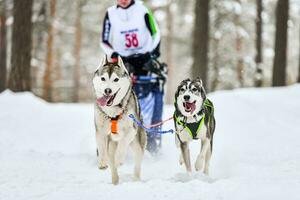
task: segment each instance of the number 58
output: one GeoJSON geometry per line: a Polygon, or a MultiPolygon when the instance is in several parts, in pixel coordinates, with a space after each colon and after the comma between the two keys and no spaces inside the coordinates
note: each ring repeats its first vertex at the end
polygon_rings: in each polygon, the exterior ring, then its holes
{"type": "Polygon", "coordinates": [[[138,47],[139,43],[138,40],[137,35],[138,34],[134,33],[129,34],[131,33],[126,33],[125,35],[126,43],[127,44],[125,44],[127,48],[129,48],[133,46],[134,47],[138,47]]]}

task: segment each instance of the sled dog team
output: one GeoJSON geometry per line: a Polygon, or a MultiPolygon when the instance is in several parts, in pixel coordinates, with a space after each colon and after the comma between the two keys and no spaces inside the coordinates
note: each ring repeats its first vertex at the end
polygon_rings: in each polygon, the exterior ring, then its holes
{"type": "MultiPolygon", "coordinates": [[[[93,78],[93,85],[96,98],[95,109],[95,119],[98,165],[99,169],[103,169],[110,168],[113,184],[119,184],[118,168],[125,160],[127,150],[130,146],[134,155],[135,166],[134,169],[134,177],[139,181],[141,172],[141,164],[147,139],[146,132],[138,126],[129,118],[129,114],[133,114],[137,119],[141,121],[141,112],[137,98],[133,90],[130,76],[120,56],[117,62],[109,62],[105,55],[93,78]]],[[[189,144],[191,141],[200,139],[201,143],[196,161],[194,165],[196,171],[202,171],[208,175],[209,171],[209,164],[212,152],[213,142],[213,136],[215,129],[214,107],[211,101],[207,99],[205,91],[201,80],[198,78],[194,80],[187,79],[182,81],[178,87],[175,96],[175,103],[174,101],[175,110],[173,118],[175,126],[175,139],[176,145],[181,150],[179,163],[185,165],[187,171],[191,173],[192,169],[190,155],[189,144]]]]}

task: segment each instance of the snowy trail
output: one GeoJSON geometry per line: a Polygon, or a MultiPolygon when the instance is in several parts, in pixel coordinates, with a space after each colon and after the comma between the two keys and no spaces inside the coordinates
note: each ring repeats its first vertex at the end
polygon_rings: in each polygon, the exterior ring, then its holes
{"type": "MultiPolygon", "coordinates": [[[[231,91],[221,91],[209,95],[216,107],[217,128],[214,139],[214,149],[211,164],[211,176],[207,177],[199,173],[186,174],[183,166],[178,165],[179,152],[174,143],[174,136],[170,134],[163,137],[163,148],[160,156],[153,158],[147,152],[143,162],[141,183],[132,180],[133,162],[132,157],[128,155],[126,163],[120,169],[120,185],[114,186],[110,184],[110,170],[100,171],[96,166],[95,145],[93,115],[93,106],[89,104],[48,104],[28,93],[16,94],[6,91],[0,95],[0,200],[39,199],[73,199],[98,199],[102,200],[139,199],[147,200],[154,199],[178,200],[211,199],[296,199],[300,199],[300,132],[299,128],[300,120],[300,85],[283,88],[247,89],[231,91]]],[[[172,106],[166,104],[163,118],[168,118],[173,112],[172,106]]],[[[192,162],[199,149],[195,141],[192,145],[192,162]]],[[[173,128],[173,122],[168,122],[163,129],[173,128]]]]}

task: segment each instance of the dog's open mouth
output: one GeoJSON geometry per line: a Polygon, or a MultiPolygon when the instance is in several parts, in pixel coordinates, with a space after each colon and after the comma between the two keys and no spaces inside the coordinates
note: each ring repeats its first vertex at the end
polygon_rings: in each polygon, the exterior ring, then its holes
{"type": "Polygon", "coordinates": [[[196,107],[196,101],[192,102],[183,102],[183,106],[186,112],[190,112],[193,113],[196,107]]]}
{"type": "Polygon", "coordinates": [[[112,105],[115,98],[119,90],[117,92],[112,95],[105,95],[102,97],[97,99],[97,103],[101,106],[110,106],[112,105]]]}

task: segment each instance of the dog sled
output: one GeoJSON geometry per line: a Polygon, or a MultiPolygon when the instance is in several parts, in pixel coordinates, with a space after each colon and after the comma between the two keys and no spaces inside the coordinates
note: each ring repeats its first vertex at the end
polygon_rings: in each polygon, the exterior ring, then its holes
{"type": "MultiPolygon", "coordinates": [[[[163,101],[164,91],[164,85],[166,81],[167,75],[167,65],[164,63],[160,63],[156,57],[150,54],[135,54],[128,57],[122,57],[123,61],[131,76],[134,90],[138,98],[139,103],[141,108],[141,112],[143,123],[148,125],[157,123],[162,120],[163,101]]],[[[147,132],[147,150],[151,153],[157,153],[162,145],[161,139],[161,135],[155,131],[150,131],[152,132],[147,132]]],[[[160,127],[156,127],[157,131],[161,129],[160,127]]]]}

